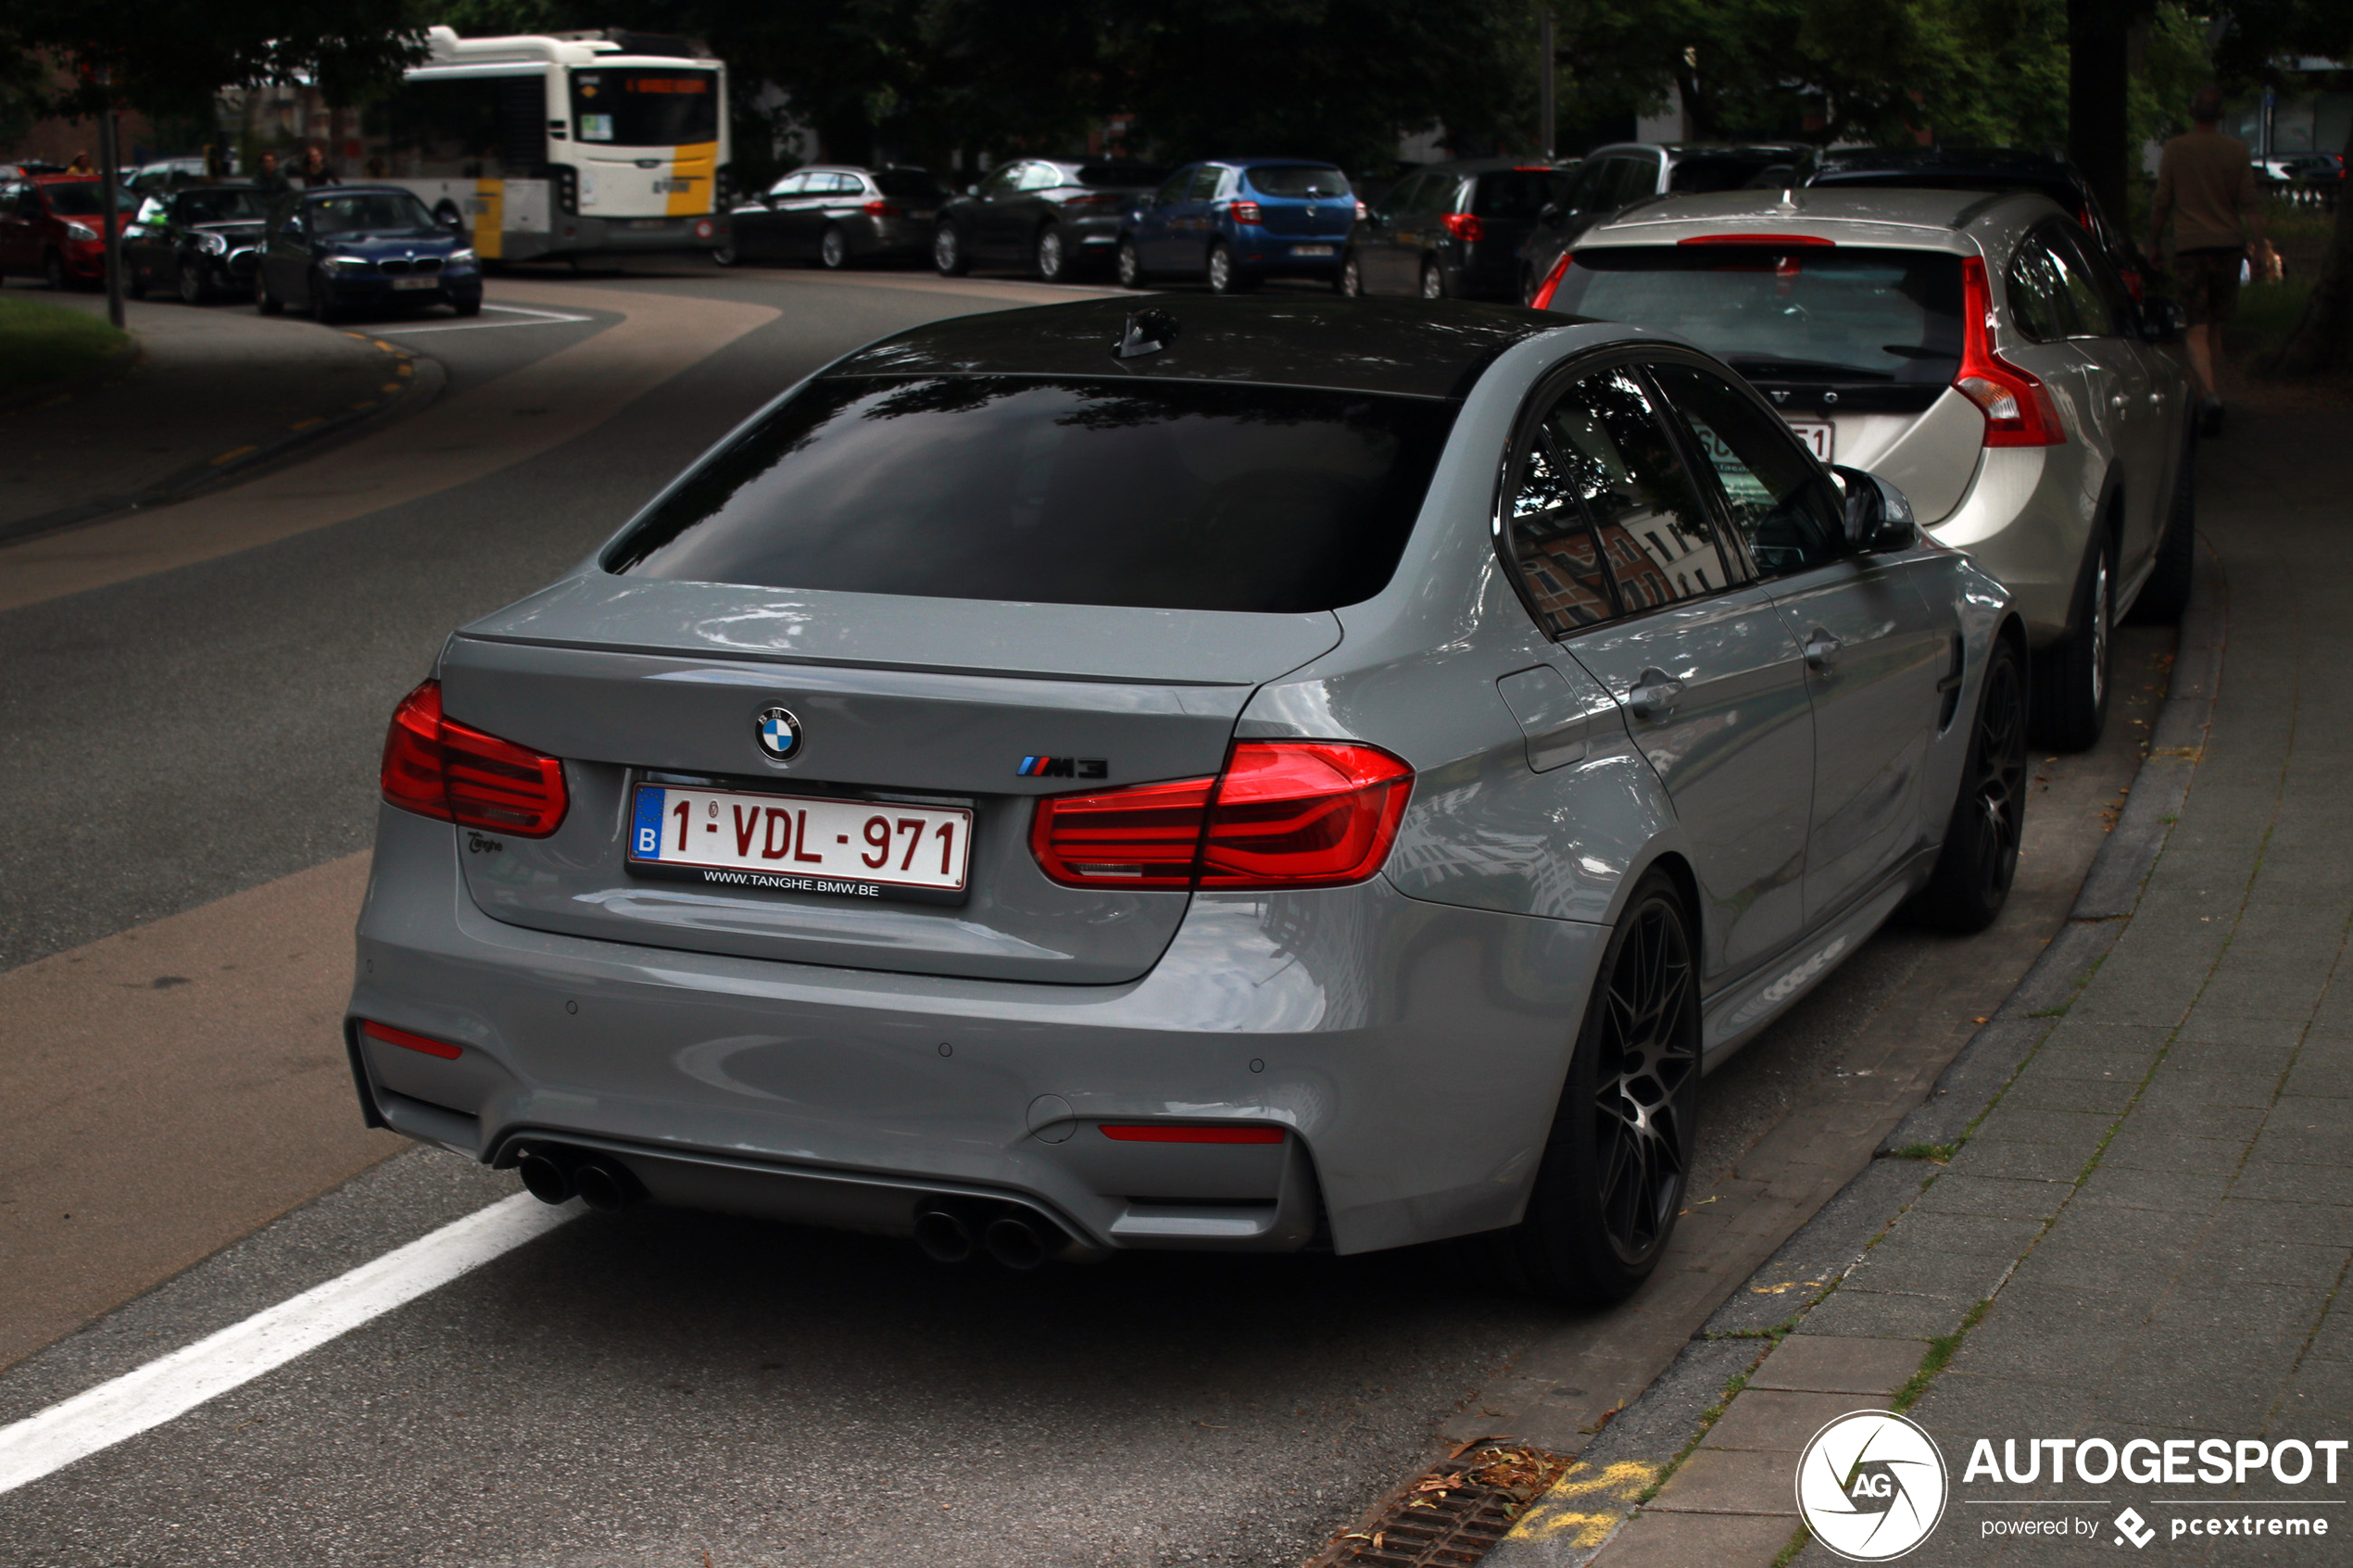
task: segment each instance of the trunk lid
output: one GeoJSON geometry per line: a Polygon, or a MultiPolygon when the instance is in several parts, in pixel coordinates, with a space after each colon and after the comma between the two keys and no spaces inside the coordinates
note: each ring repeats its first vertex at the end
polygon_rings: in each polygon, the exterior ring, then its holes
{"type": "Polygon", "coordinates": [[[1032,800],[1039,796],[1216,773],[1239,714],[1256,686],[1326,652],[1340,640],[1334,615],[1171,610],[795,591],[607,575],[592,569],[456,633],[440,663],[447,717],[564,759],[571,809],[554,836],[535,841],[460,830],[460,860],[475,902],[496,920],[569,935],[762,959],[987,979],[1103,984],[1133,980],[1152,967],[1184,915],[1187,892],[1063,887],[1044,876],[1028,848],[1032,800]],[[972,814],[966,885],[961,902],[887,890],[854,896],[652,878],[627,857],[638,786],[818,801],[867,801],[972,814]],[[784,763],[759,746],[760,715],[773,705],[791,709],[803,738],[784,763]]]}

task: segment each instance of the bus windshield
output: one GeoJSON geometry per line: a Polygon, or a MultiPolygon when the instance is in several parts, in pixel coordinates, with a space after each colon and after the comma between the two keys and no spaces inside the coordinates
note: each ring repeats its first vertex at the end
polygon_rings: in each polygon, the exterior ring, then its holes
{"type": "Polygon", "coordinates": [[[718,96],[715,72],[687,69],[598,69],[572,72],[572,104],[577,139],[583,143],[640,147],[663,147],[715,142],[718,136],[718,96]]]}

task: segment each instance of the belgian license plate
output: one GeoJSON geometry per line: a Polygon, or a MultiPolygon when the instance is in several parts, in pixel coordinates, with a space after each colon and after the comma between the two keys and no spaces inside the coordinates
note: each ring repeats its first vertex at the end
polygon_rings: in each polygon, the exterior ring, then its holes
{"type": "Polygon", "coordinates": [[[716,887],[740,887],[863,897],[960,900],[964,893],[974,813],[966,809],[823,797],[808,797],[642,784],[635,789],[627,859],[632,871],[680,878],[716,887]]]}
{"type": "Polygon", "coordinates": [[[911,221],[926,222],[936,219],[936,209],[912,209],[905,215],[911,221]]]}
{"type": "Polygon", "coordinates": [[[1335,254],[1335,246],[1328,245],[1300,245],[1291,246],[1291,253],[1294,257],[1329,257],[1335,254]]]}
{"type": "Polygon", "coordinates": [[[421,290],[434,289],[439,286],[439,279],[434,276],[404,276],[391,279],[391,288],[396,291],[421,290]]]}
{"type": "Polygon", "coordinates": [[[1809,448],[1818,460],[1828,463],[1833,460],[1834,426],[1831,421],[1819,420],[1790,420],[1787,422],[1792,430],[1809,448]]]}

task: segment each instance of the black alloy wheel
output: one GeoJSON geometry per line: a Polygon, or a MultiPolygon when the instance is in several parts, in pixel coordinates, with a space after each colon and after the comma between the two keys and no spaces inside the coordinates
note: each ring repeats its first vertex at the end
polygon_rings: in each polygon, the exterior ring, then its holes
{"type": "Polygon", "coordinates": [[[969,260],[958,232],[953,223],[941,223],[935,232],[932,252],[935,268],[941,276],[961,276],[969,270],[969,260]]]}
{"type": "Polygon", "coordinates": [[[2030,718],[2034,743],[2063,753],[2084,750],[2099,742],[2109,705],[2114,612],[2115,545],[2105,526],[2095,533],[2070,633],[2039,652],[2033,661],[2030,718]]]}
{"type": "Polygon", "coordinates": [[[733,244],[713,248],[710,254],[714,264],[724,268],[735,267],[741,257],[733,244]]]}
{"type": "Polygon", "coordinates": [[[1636,884],[1605,949],[1545,1150],[1521,1223],[1498,1236],[1506,1271],[1522,1286],[1567,1304],[1593,1307],[1624,1300],[1648,1278],[1667,1248],[1687,1188],[1699,1100],[1701,1042],[1698,993],[1690,922],[1677,884],[1656,868],[1636,884]]]}
{"type": "Polygon", "coordinates": [[[1909,910],[1916,923],[1958,935],[1982,931],[1998,917],[2014,881],[2020,848],[2027,792],[2027,708],[2024,660],[2017,643],[1999,636],[1988,659],[1961,782],[1942,849],[1929,883],[1915,898],[1909,910]]]}
{"type": "Polygon", "coordinates": [[[1364,298],[1365,293],[1360,258],[1353,252],[1344,257],[1335,285],[1337,292],[1345,298],[1364,298]]]}
{"type": "Polygon", "coordinates": [[[1036,273],[1041,281],[1051,283],[1064,282],[1068,271],[1068,261],[1059,224],[1048,223],[1039,232],[1033,245],[1033,257],[1036,273]]]}
{"type": "Polygon", "coordinates": [[[188,306],[199,306],[209,300],[211,290],[205,277],[201,262],[182,257],[175,268],[177,293],[180,299],[188,306]]]}
{"type": "Polygon", "coordinates": [[[1142,289],[1145,285],[1145,276],[1140,261],[1139,252],[1132,240],[1122,239],[1117,246],[1115,266],[1117,282],[1126,289],[1142,289]]]}
{"type": "Polygon", "coordinates": [[[828,224],[821,235],[818,251],[818,260],[827,270],[842,270],[849,265],[851,257],[847,234],[838,224],[828,224]]]}
{"type": "Polygon", "coordinates": [[[1447,297],[1443,272],[1436,259],[1425,260],[1420,278],[1420,295],[1428,301],[1447,297]]]}

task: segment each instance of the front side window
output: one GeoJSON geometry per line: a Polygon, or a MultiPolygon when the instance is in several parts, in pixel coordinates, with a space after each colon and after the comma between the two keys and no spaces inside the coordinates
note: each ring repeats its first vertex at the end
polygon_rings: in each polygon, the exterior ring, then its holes
{"type": "Polygon", "coordinates": [[[1021,169],[1020,165],[1009,165],[993,171],[982,184],[978,193],[983,199],[1000,198],[1017,190],[1021,169]]]}
{"type": "Polygon", "coordinates": [[[606,570],[628,575],[774,587],[973,599],[1280,613],[1324,610],[1370,598],[1394,573],[1457,409],[1453,401],[1251,384],[983,376],[835,377],[815,383],[719,451],[613,547],[606,570]]]}
{"type": "Polygon", "coordinates": [[[1217,166],[1204,166],[1194,173],[1187,198],[1191,201],[1206,201],[1215,198],[1225,170],[1217,166]]]}
{"type": "Polygon", "coordinates": [[[1390,218],[1397,214],[1413,210],[1421,192],[1432,176],[1417,172],[1391,190],[1378,205],[1378,209],[1383,218],[1390,218]]]}
{"type": "Polygon", "coordinates": [[[1169,207],[1183,201],[1194,171],[1189,168],[1179,170],[1166,181],[1151,198],[1154,207],[1169,207]]]}
{"type": "Polygon", "coordinates": [[[1568,468],[1545,424],[1539,426],[1522,456],[1504,527],[1505,549],[1545,632],[1556,638],[1607,620],[1615,613],[1614,588],[1602,560],[1599,542],[1567,472],[1568,468]]]}
{"type": "Polygon", "coordinates": [[[1064,182],[1061,170],[1052,165],[1044,163],[1032,163],[1025,166],[1018,187],[1025,192],[1035,192],[1054,189],[1064,182]]]}
{"type": "Polygon", "coordinates": [[[1782,422],[1717,375],[1685,364],[1655,366],[1651,372],[1665,397],[1680,414],[1714,474],[1732,520],[1759,571],[1770,577],[1806,570],[1838,558],[1843,510],[1830,494],[1829,481],[1782,422]]]}
{"type": "Polygon", "coordinates": [[[1545,206],[1559,199],[1564,178],[1547,169],[1511,169],[1482,174],[1477,179],[1471,211],[1481,218],[1534,222],[1545,206]]]}
{"type": "Polygon", "coordinates": [[[1571,384],[1544,420],[1544,431],[1563,466],[1563,477],[1587,510],[1624,613],[1632,614],[1721,590],[1731,581],[1700,496],[1642,383],[1630,367],[1596,372],[1571,384]]]}

